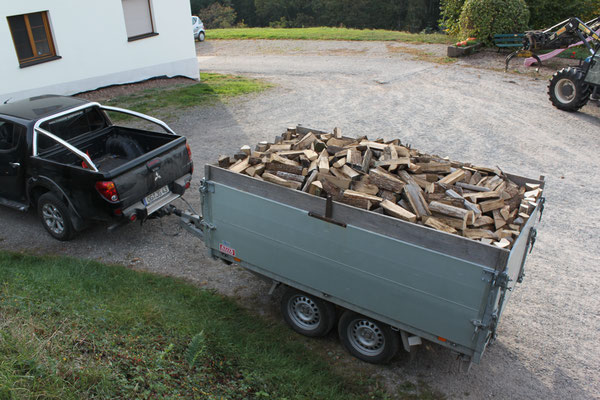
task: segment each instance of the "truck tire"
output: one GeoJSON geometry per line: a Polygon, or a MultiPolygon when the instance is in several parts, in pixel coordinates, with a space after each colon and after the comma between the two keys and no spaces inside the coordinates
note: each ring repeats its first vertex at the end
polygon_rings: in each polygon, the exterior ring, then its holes
{"type": "Polygon", "coordinates": [[[390,326],[348,310],[341,316],[338,325],[338,331],[340,340],[346,349],[354,356],[366,362],[377,364],[384,364],[389,362],[397,352],[400,344],[399,335],[392,330],[390,326]]]}
{"type": "Polygon", "coordinates": [[[122,136],[115,136],[117,135],[108,137],[106,144],[106,153],[112,154],[120,156],[127,160],[131,160],[141,156],[144,152],[138,142],[131,138],[122,136]]]}
{"type": "Polygon", "coordinates": [[[288,287],[283,295],[281,302],[281,310],[285,321],[295,331],[303,335],[311,337],[321,337],[330,332],[335,323],[335,306],[331,303],[314,296],[290,287],[288,287]]]}
{"type": "Polygon", "coordinates": [[[555,107],[561,110],[572,112],[578,111],[588,102],[591,92],[589,85],[585,84],[583,73],[580,68],[571,67],[567,67],[556,72],[551,79],[548,86],[548,93],[550,100],[555,107]]]}
{"type": "Polygon", "coordinates": [[[37,205],[38,214],[44,227],[54,238],[63,241],[67,241],[72,238],[74,231],[68,208],[53,192],[48,192],[40,196],[37,205]]]}

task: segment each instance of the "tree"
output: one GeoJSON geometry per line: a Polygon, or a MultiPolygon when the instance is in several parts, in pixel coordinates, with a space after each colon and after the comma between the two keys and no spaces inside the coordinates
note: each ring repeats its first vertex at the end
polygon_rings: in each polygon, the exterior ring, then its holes
{"type": "Polygon", "coordinates": [[[213,3],[206,8],[199,10],[199,15],[207,28],[213,29],[222,28],[228,28],[232,27],[235,22],[236,18],[236,14],[233,8],[228,6],[224,6],[219,3],[213,3]]]}

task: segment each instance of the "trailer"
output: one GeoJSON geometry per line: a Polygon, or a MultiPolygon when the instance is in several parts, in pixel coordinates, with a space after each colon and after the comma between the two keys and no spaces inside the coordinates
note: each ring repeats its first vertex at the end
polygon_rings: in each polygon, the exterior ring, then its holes
{"type": "MultiPolygon", "coordinates": [[[[387,363],[401,347],[410,352],[425,340],[444,346],[461,355],[464,361],[479,363],[487,345],[494,341],[502,312],[515,285],[523,280],[526,256],[532,250],[536,236],[536,223],[542,216],[544,199],[540,199],[511,250],[507,250],[373,212],[360,209],[236,173],[208,164],[201,184],[202,216],[180,211],[182,225],[190,232],[202,239],[211,257],[239,265],[271,281],[271,294],[279,284],[286,286],[280,305],[284,319],[296,332],[313,337],[326,335],[337,323],[340,341],[352,355],[371,363],[387,363]]],[[[519,186],[528,183],[544,185],[544,177],[538,180],[506,175],[519,186]]]]}

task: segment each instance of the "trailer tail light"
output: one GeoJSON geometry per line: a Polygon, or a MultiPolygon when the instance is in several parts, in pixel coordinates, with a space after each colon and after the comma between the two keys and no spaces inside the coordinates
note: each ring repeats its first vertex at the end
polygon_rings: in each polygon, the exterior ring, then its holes
{"type": "Polygon", "coordinates": [[[187,143],[186,142],[186,147],[188,155],[188,156],[190,163],[192,163],[191,169],[191,173],[193,174],[194,168],[192,161],[192,153],[190,145],[187,143]]]}
{"type": "Polygon", "coordinates": [[[119,201],[119,197],[114,182],[110,181],[98,181],[95,185],[96,189],[104,198],[113,203],[119,201]]]}

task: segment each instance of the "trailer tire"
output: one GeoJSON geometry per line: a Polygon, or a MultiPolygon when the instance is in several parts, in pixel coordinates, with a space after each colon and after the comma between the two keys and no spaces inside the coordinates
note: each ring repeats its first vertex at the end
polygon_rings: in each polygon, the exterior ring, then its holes
{"type": "Polygon", "coordinates": [[[73,237],[74,230],[68,208],[53,192],[47,192],[40,196],[37,205],[38,214],[41,220],[42,224],[50,234],[53,237],[61,241],[68,241],[73,237]]]}
{"type": "Polygon", "coordinates": [[[551,102],[558,109],[570,112],[575,112],[587,104],[591,94],[591,89],[589,85],[585,84],[583,73],[580,68],[571,67],[567,67],[556,72],[552,77],[548,86],[548,94],[551,102]]]}
{"type": "Polygon", "coordinates": [[[386,364],[392,359],[399,349],[400,343],[399,335],[391,329],[389,325],[380,322],[348,310],[341,316],[338,325],[338,331],[340,340],[346,349],[354,356],[366,362],[377,364],[386,364]]]}
{"type": "Polygon", "coordinates": [[[288,287],[282,297],[281,302],[281,311],[286,322],[293,330],[305,336],[312,337],[320,337],[324,336],[331,331],[335,323],[335,306],[331,303],[291,287],[288,287]]]}

